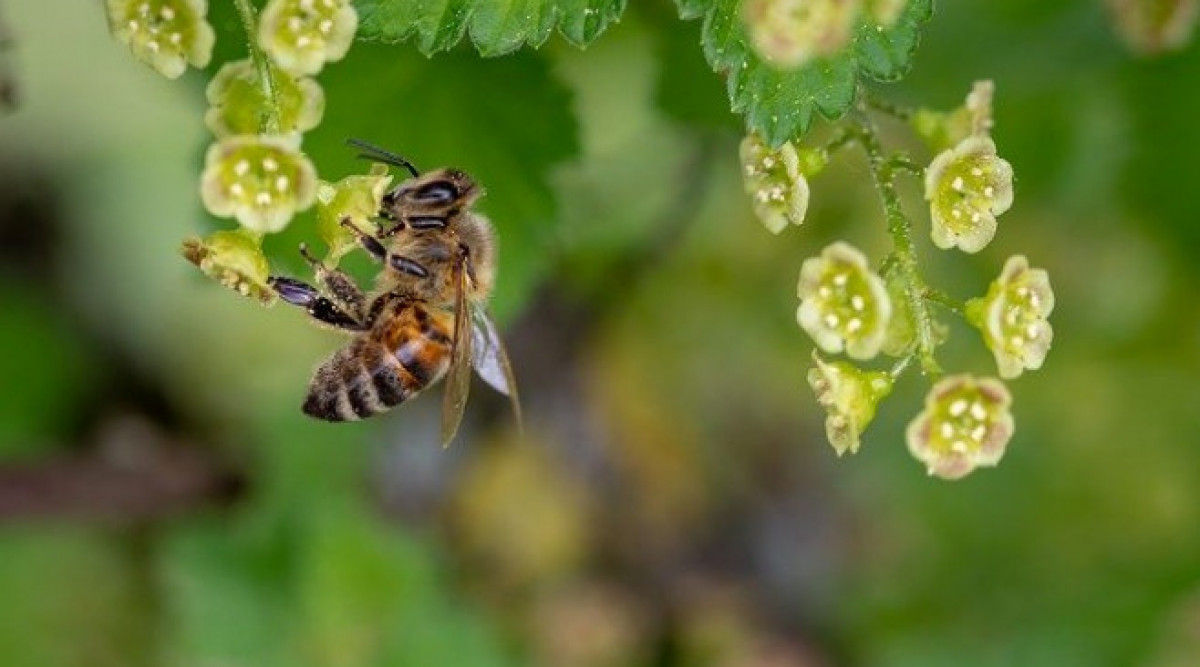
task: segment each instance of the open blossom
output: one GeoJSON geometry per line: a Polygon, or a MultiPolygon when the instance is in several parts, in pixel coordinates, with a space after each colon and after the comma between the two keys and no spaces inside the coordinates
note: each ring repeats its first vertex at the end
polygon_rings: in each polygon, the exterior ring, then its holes
{"type": "Polygon", "coordinates": [[[201,179],[201,195],[205,207],[217,217],[234,217],[245,227],[259,233],[271,233],[283,230],[295,213],[311,206],[315,200],[316,172],[308,158],[300,152],[296,140],[275,136],[241,135],[224,139],[212,145],[206,154],[206,164],[201,179]]]}
{"type": "Polygon", "coordinates": [[[349,0],[269,0],[262,14],[259,30],[259,43],[281,69],[297,75],[312,75],[318,73],[326,62],[337,61],[344,57],[351,44],[358,25],[358,15],[349,0]]]}
{"type": "Polygon", "coordinates": [[[926,171],[925,186],[925,198],[930,202],[933,241],[939,248],[948,249],[956,246],[968,253],[978,252],[993,239],[997,226],[996,217],[1008,210],[1013,200],[1013,171],[1011,165],[997,155],[995,145],[989,137],[970,136],[956,146],[937,155],[926,171]]]}
{"type": "Polygon", "coordinates": [[[1010,411],[1011,397],[1006,387],[998,380],[987,378],[977,379],[967,374],[944,378],[934,385],[926,398],[924,410],[909,424],[906,434],[907,445],[912,455],[925,465],[929,474],[948,480],[959,479],[980,466],[990,467],[998,464],[1014,431],[1014,421],[1010,411]]]}
{"type": "Polygon", "coordinates": [[[108,0],[107,5],[110,25],[115,36],[130,48],[134,55],[164,76],[173,79],[183,74],[189,64],[198,68],[206,67],[210,59],[215,38],[214,30],[206,19],[207,0],[108,0]]]}
{"type": "MultiPolygon", "coordinates": [[[[206,94],[210,107],[205,116],[205,123],[215,136],[222,137],[240,134],[256,134],[263,130],[262,115],[271,103],[265,97],[256,69],[250,59],[225,63],[207,86],[206,94]]],[[[306,77],[293,77],[272,66],[271,76],[279,117],[279,132],[284,134],[308,131],[318,125],[324,112],[325,101],[323,90],[313,79],[306,77]]]]}
{"type": "Polygon", "coordinates": [[[355,175],[346,177],[335,183],[320,182],[317,191],[317,224],[319,233],[328,246],[330,258],[335,261],[358,244],[351,231],[342,226],[342,220],[347,220],[362,231],[372,233],[372,219],[379,213],[381,200],[392,180],[386,165],[374,164],[369,175],[355,175]]]}
{"type": "Polygon", "coordinates": [[[874,417],[878,402],[891,391],[893,384],[891,376],[884,372],[863,371],[846,362],[825,362],[814,351],[813,358],[816,366],[808,371],[807,379],[816,396],[817,400],[827,411],[826,434],[829,441],[839,456],[846,452],[855,453],[859,447],[861,435],[874,417]]]}
{"type": "Polygon", "coordinates": [[[276,294],[268,285],[269,265],[262,252],[259,241],[254,235],[240,229],[218,231],[206,239],[191,238],[184,241],[181,251],[185,258],[200,268],[204,274],[247,297],[254,298],[269,305],[275,300],[276,294]]]}
{"type": "Polygon", "coordinates": [[[743,4],[743,19],[755,50],[765,61],[782,68],[798,67],[816,58],[835,54],[850,44],[857,15],[860,8],[860,0],[746,0],[743,4]]]}
{"type": "Polygon", "coordinates": [[[849,356],[859,359],[868,359],[876,355],[883,344],[892,313],[892,304],[882,279],[869,269],[865,256],[855,248],[844,242],[836,242],[823,250],[820,256],[807,259],[802,266],[798,286],[798,295],[801,301],[797,314],[798,323],[814,340],[821,349],[829,353],[839,353],[844,349],[849,356]]]}
{"type": "Polygon", "coordinates": [[[967,318],[982,332],[985,342],[995,357],[1000,377],[1006,379],[1018,377],[1026,369],[1035,370],[1041,367],[1052,343],[1053,330],[1047,319],[1054,307],[1054,295],[1050,285],[1048,273],[1042,269],[1031,269],[1025,256],[1016,255],[1008,259],[998,279],[992,282],[986,295],[967,302],[967,318]]]}
{"type": "Polygon", "coordinates": [[[758,135],[750,134],[741,142],[740,151],[745,191],[751,196],[755,214],[771,233],[778,234],[789,224],[798,225],[802,224],[807,211],[810,193],[808,183],[801,170],[800,159],[796,149],[789,141],[776,149],[771,149],[758,135]]]}

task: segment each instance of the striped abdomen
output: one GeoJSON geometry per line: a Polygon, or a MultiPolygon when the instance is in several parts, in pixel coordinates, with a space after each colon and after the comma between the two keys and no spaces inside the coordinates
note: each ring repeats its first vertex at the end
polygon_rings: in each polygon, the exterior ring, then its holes
{"type": "Polygon", "coordinates": [[[407,302],[402,304],[371,332],[360,337],[334,354],[315,371],[303,409],[309,416],[329,421],[353,421],[387,411],[440,379],[445,373],[450,362],[451,348],[452,317],[427,310],[422,303],[407,302]]]}

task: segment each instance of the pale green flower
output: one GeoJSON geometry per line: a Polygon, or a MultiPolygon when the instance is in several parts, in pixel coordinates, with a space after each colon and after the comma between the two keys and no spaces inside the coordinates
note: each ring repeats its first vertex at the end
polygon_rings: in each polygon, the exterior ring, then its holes
{"type": "Polygon", "coordinates": [[[316,172],[308,158],[299,151],[297,139],[277,136],[240,135],[223,139],[210,147],[206,156],[206,165],[201,178],[201,195],[204,206],[217,217],[234,217],[244,226],[257,233],[271,233],[283,230],[295,213],[311,206],[315,200],[316,172]]]}
{"type": "Polygon", "coordinates": [[[181,251],[186,259],[199,267],[204,274],[245,296],[256,299],[268,305],[274,302],[277,294],[268,285],[269,266],[267,260],[262,253],[259,238],[243,229],[218,231],[206,239],[190,238],[184,241],[181,251]]]}
{"type": "Polygon", "coordinates": [[[135,57],[145,62],[165,77],[173,79],[183,74],[189,64],[198,68],[204,68],[210,60],[215,37],[214,31],[206,18],[207,0],[106,0],[110,26],[115,37],[130,48],[135,57]]]}
{"type": "Polygon", "coordinates": [[[356,246],[357,241],[353,233],[341,224],[345,219],[362,231],[372,233],[373,221],[380,209],[381,200],[391,183],[392,178],[386,165],[374,164],[369,175],[355,175],[346,177],[335,183],[320,182],[317,191],[317,221],[319,233],[328,246],[330,261],[335,264],[340,257],[356,246]]]}
{"type": "Polygon", "coordinates": [[[743,4],[743,20],[755,51],[767,62],[779,68],[792,68],[800,66],[818,57],[831,56],[850,45],[856,18],[860,8],[860,0],[746,0],[743,4]]]}
{"type": "Polygon", "coordinates": [[[925,186],[925,197],[930,203],[933,243],[940,248],[948,249],[956,246],[968,253],[978,252],[993,239],[997,226],[996,217],[1008,210],[1013,200],[1013,171],[1011,165],[997,155],[995,145],[989,137],[970,136],[955,147],[937,155],[926,171],[925,186]]]}
{"type": "MultiPolygon", "coordinates": [[[[256,134],[263,130],[263,116],[270,104],[266,99],[255,68],[250,59],[225,63],[210,82],[206,92],[210,107],[205,115],[205,122],[214,135],[221,137],[243,134],[256,134]]],[[[295,78],[273,66],[271,75],[279,116],[279,132],[284,134],[305,132],[317,126],[324,112],[325,102],[323,90],[313,79],[306,77],[295,78]]]]}
{"type": "Polygon", "coordinates": [[[1041,367],[1050,348],[1053,338],[1053,330],[1047,319],[1053,310],[1055,302],[1047,271],[1040,269],[1031,269],[1025,256],[1016,255],[1008,259],[998,279],[992,282],[986,295],[967,302],[967,317],[982,333],[985,342],[995,357],[1000,377],[1006,379],[1016,378],[1026,369],[1035,370],[1041,367]]]}
{"type": "Polygon", "coordinates": [[[924,409],[909,425],[905,434],[910,454],[925,465],[928,474],[949,480],[960,479],[979,466],[990,467],[998,464],[1014,431],[1014,421],[1010,411],[1011,397],[1006,387],[999,380],[988,378],[977,379],[969,375],[958,375],[943,379],[933,386],[926,398],[924,409]]]}
{"type": "Polygon", "coordinates": [[[940,152],[957,145],[970,136],[989,136],[994,125],[993,112],[994,83],[989,80],[981,80],[973,83],[972,89],[968,94],[963,105],[950,112],[940,112],[922,108],[913,115],[911,122],[913,128],[934,152],[940,152]]]}
{"type": "Polygon", "coordinates": [[[326,62],[338,61],[346,55],[358,26],[358,15],[349,0],[269,0],[262,14],[259,27],[259,43],[281,69],[297,75],[313,75],[319,72],[326,62]]]}
{"type": "Polygon", "coordinates": [[[740,157],[743,169],[743,178],[745,190],[751,197],[756,216],[771,233],[778,234],[789,224],[798,225],[802,224],[807,211],[810,193],[808,183],[801,169],[800,157],[795,147],[789,142],[773,150],[765,144],[758,135],[750,134],[741,142],[740,157]]]}
{"type": "Polygon", "coordinates": [[[836,242],[823,250],[820,256],[807,259],[802,266],[798,287],[798,295],[801,301],[797,314],[797,321],[821,349],[829,353],[845,352],[853,358],[868,359],[876,355],[883,344],[893,310],[883,279],[869,269],[865,256],[855,248],[844,242],[836,242]]]}
{"type": "Polygon", "coordinates": [[[893,384],[891,376],[884,372],[864,371],[846,362],[825,362],[814,351],[813,358],[816,366],[808,371],[807,379],[819,402],[827,410],[826,434],[829,441],[839,456],[846,452],[855,453],[859,447],[861,435],[873,418],[879,401],[891,391],[893,384]]]}

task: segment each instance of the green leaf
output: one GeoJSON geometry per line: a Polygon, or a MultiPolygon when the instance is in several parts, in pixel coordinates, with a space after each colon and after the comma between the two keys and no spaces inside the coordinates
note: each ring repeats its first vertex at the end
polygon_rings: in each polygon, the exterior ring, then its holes
{"type": "Polygon", "coordinates": [[[811,126],[817,113],[829,119],[836,119],[845,113],[853,102],[860,77],[881,81],[896,81],[907,71],[919,37],[919,30],[932,13],[932,0],[910,0],[894,27],[883,29],[865,20],[857,27],[852,45],[840,53],[791,70],[777,69],[760,59],[748,44],[741,16],[739,0],[677,0],[680,16],[685,19],[703,18],[702,46],[710,67],[725,76],[732,110],[744,115],[747,129],[759,133],[773,146],[801,137],[811,126]]]}
{"type": "Polygon", "coordinates": [[[468,33],[481,55],[492,56],[509,53],[527,44],[534,47],[542,46],[555,28],[571,43],[583,48],[620,17],[626,5],[624,0],[359,0],[355,4],[360,14],[359,35],[365,39],[394,43],[415,39],[420,50],[427,55],[453,47],[468,33]]]}

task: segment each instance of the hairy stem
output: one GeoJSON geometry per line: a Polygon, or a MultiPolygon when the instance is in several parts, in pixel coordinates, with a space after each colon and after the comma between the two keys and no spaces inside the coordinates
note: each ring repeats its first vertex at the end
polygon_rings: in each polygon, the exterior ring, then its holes
{"type": "Polygon", "coordinates": [[[924,297],[926,301],[937,304],[960,316],[965,317],[965,308],[963,304],[943,292],[927,286],[924,291],[924,297]]]}
{"type": "Polygon", "coordinates": [[[941,370],[934,356],[935,343],[932,317],[926,299],[928,289],[919,273],[911,223],[904,212],[894,181],[898,160],[885,154],[873,124],[866,114],[861,114],[861,119],[854,124],[860,142],[866,152],[871,172],[884,209],[888,230],[893,242],[894,265],[903,283],[904,295],[913,317],[916,331],[916,355],[925,374],[934,377],[940,375],[941,370]]]}
{"type": "Polygon", "coordinates": [[[276,134],[280,132],[279,105],[269,61],[258,43],[256,13],[250,0],[234,0],[246,37],[248,50],[253,63],[266,105],[265,109],[261,110],[260,129],[265,134],[276,134]]]}

